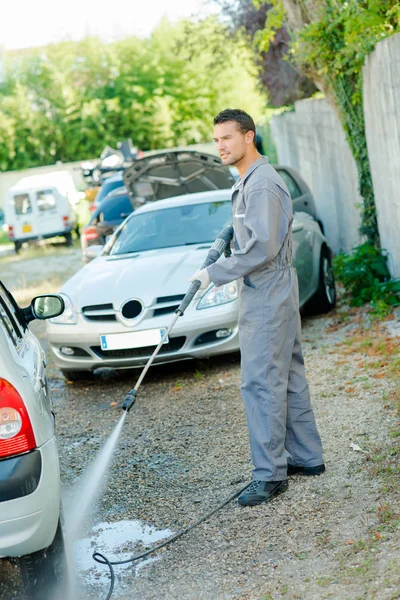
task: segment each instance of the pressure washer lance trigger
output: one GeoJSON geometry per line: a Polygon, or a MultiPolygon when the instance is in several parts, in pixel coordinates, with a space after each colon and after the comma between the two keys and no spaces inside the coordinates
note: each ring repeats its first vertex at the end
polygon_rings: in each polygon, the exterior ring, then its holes
{"type": "MultiPolygon", "coordinates": [[[[233,226],[227,226],[221,231],[208,252],[206,259],[201,268],[201,270],[211,265],[217,261],[221,255],[229,245],[233,235],[233,226]]],[[[181,303],[175,312],[178,316],[183,316],[186,309],[194,297],[200,287],[201,284],[199,280],[194,280],[181,303]]]]}
{"type": "Polygon", "coordinates": [[[136,400],[137,390],[133,389],[128,392],[128,393],[123,403],[122,408],[127,412],[129,412],[136,400]]]}

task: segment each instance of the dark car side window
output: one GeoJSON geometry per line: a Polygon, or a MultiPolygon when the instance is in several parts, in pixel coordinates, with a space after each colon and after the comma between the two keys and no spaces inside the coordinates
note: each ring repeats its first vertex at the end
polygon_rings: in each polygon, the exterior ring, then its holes
{"type": "Polygon", "coordinates": [[[286,170],[282,169],[277,169],[278,174],[281,176],[287,186],[288,189],[292,199],[293,200],[301,196],[301,192],[299,187],[295,180],[294,179],[286,170]]]}
{"type": "Polygon", "coordinates": [[[3,307],[10,319],[19,338],[22,337],[22,332],[26,330],[27,326],[20,309],[17,304],[14,298],[0,281],[0,302],[2,303],[3,307]]]}
{"type": "Polygon", "coordinates": [[[5,305],[2,298],[0,296],[0,318],[9,336],[13,342],[16,347],[21,336],[21,333],[17,327],[13,319],[5,305]]]}

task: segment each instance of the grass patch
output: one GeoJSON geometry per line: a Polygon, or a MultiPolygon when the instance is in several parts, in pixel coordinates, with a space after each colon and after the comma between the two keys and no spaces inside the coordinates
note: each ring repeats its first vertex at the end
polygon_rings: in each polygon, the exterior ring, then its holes
{"type": "MultiPolygon", "coordinates": [[[[52,238],[48,240],[32,243],[27,246],[24,246],[18,254],[15,253],[8,256],[2,257],[2,263],[5,264],[7,263],[12,264],[17,263],[21,261],[54,256],[62,254],[67,254],[71,252],[71,247],[67,247],[63,239],[61,238],[52,238]]],[[[72,247],[76,249],[80,248],[80,241],[74,237],[73,245],[72,247]]]]}
{"type": "Polygon", "coordinates": [[[0,230],[0,245],[9,244],[10,242],[7,233],[1,229],[0,230]]]}
{"type": "Polygon", "coordinates": [[[56,275],[53,275],[51,279],[47,280],[42,280],[39,282],[35,282],[22,288],[22,289],[13,290],[13,295],[17,302],[21,306],[25,306],[29,305],[33,297],[42,294],[49,294],[56,293],[65,281],[65,277],[56,275]]]}

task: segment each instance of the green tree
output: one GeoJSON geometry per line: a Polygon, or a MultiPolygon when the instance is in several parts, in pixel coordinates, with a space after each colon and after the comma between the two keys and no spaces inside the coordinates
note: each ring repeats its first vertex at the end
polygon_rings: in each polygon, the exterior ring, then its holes
{"type": "Polygon", "coordinates": [[[106,144],[113,146],[121,139],[132,138],[133,142],[144,150],[208,141],[211,137],[212,119],[218,111],[228,106],[241,106],[257,118],[261,115],[266,104],[266,97],[259,89],[252,53],[239,33],[234,36],[214,17],[199,22],[183,21],[173,25],[164,19],[147,41],[131,37],[112,44],[105,44],[92,38],[77,42],[63,42],[22,54],[8,53],[4,79],[0,86],[0,168],[15,169],[98,156],[106,144]]]}
{"type": "MultiPolygon", "coordinates": [[[[363,198],[362,222],[361,231],[374,245],[379,246],[379,237],[371,176],[366,142],[362,96],[362,69],[366,56],[373,51],[376,44],[386,37],[400,31],[400,5],[398,0],[269,0],[274,6],[267,14],[267,18],[261,41],[264,49],[285,20],[288,24],[292,34],[291,53],[296,63],[302,69],[303,73],[312,79],[337,111],[346,132],[349,143],[358,168],[360,193],[363,198]]],[[[253,0],[259,5],[261,0],[253,0]]]]}

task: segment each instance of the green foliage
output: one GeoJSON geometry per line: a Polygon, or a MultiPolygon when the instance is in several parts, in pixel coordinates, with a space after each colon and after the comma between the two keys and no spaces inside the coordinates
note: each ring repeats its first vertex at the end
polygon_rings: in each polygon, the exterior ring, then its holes
{"type": "Polygon", "coordinates": [[[343,283],[346,291],[351,295],[351,306],[361,306],[366,303],[370,302],[374,312],[384,316],[392,307],[400,305],[400,280],[391,280],[387,265],[387,256],[384,250],[378,249],[369,241],[353,249],[354,253],[349,255],[342,253],[334,258],[333,262],[336,278],[343,283]]]}
{"type": "MultiPolygon", "coordinates": [[[[375,245],[379,247],[379,240],[373,191],[366,141],[362,96],[362,68],[366,57],[371,53],[378,42],[400,30],[400,5],[398,0],[294,0],[289,3],[298,10],[298,21],[291,45],[291,55],[302,71],[333,97],[338,108],[345,131],[358,168],[360,193],[364,200],[362,214],[361,232],[375,245]]],[[[282,11],[285,0],[268,0],[274,6],[268,19],[260,43],[267,45],[284,19],[282,11]]]]}
{"type": "Polygon", "coordinates": [[[211,141],[213,116],[228,106],[241,106],[257,119],[262,114],[267,98],[259,91],[252,53],[241,34],[233,36],[214,17],[198,22],[183,21],[173,25],[164,19],[149,39],[143,40],[131,37],[109,45],[92,38],[77,42],[64,42],[23,53],[6,53],[5,76],[0,84],[0,170],[19,169],[98,156],[106,144],[113,146],[121,139],[132,138],[133,143],[146,150],[211,141]]]}

